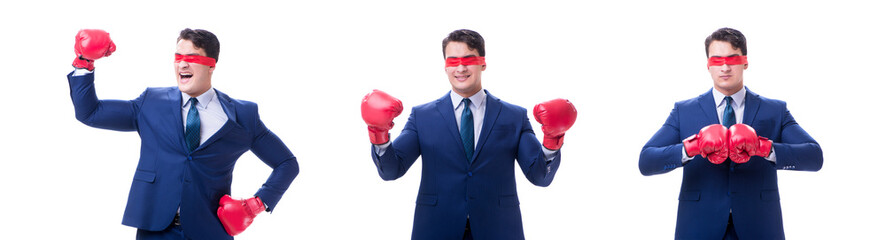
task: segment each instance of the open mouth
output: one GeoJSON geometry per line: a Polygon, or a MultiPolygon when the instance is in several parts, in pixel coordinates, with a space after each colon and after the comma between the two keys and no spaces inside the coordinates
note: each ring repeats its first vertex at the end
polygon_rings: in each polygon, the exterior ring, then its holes
{"type": "Polygon", "coordinates": [[[461,76],[455,76],[455,78],[459,81],[463,81],[467,80],[470,76],[471,75],[465,75],[461,76]]]}
{"type": "Polygon", "coordinates": [[[191,73],[180,73],[180,79],[184,80],[188,80],[194,75],[191,73]]]}

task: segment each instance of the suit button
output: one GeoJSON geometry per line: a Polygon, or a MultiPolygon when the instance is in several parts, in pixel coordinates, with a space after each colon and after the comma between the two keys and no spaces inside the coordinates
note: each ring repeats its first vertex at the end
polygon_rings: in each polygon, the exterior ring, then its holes
{"type": "Polygon", "coordinates": [[[192,156],[188,156],[187,160],[188,158],[188,161],[192,161],[192,159],[193,161],[192,156]]]}
{"type": "Polygon", "coordinates": [[[471,177],[472,177],[472,172],[468,172],[468,176],[471,177]]]}

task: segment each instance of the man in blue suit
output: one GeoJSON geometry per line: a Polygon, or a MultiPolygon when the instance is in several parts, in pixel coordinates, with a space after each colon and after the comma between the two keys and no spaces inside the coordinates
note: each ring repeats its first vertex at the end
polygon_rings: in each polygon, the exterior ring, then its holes
{"type": "Polygon", "coordinates": [[[785,102],[759,96],[743,86],[743,70],[747,69],[747,53],[745,36],[740,32],[730,28],[720,28],[705,40],[705,49],[709,60],[708,69],[714,82],[714,88],[697,97],[676,103],[666,122],[644,146],[639,157],[639,169],[644,176],[666,173],[679,167],[683,167],[683,179],[680,193],[675,239],[784,239],[776,170],[783,169],[789,170],[818,171],[822,166],[823,159],[820,147],[815,140],[802,129],[787,109],[785,102]],[[754,144],[741,144],[748,139],[754,144]]]}
{"type": "Polygon", "coordinates": [[[369,127],[372,158],[382,179],[393,180],[403,176],[418,157],[422,157],[422,178],[416,202],[412,239],[524,239],[514,171],[515,158],[527,180],[538,186],[548,186],[553,180],[561,161],[560,148],[563,142],[563,134],[575,121],[575,109],[567,100],[559,99],[539,104],[535,110],[536,118],[542,123],[545,134],[544,148],[537,140],[528,119],[526,109],[505,102],[493,96],[481,87],[481,72],[486,69],[484,39],[475,31],[463,29],[452,32],[443,41],[443,52],[447,63],[445,69],[452,87],[451,91],[435,101],[414,107],[401,134],[391,143],[387,132],[393,125],[393,119],[403,110],[400,101],[381,91],[370,92],[363,100],[362,114],[369,127]]]}
{"type": "Polygon", "coordinates": [[[141,138],[141,153],[132,183],[122,224],[138,228],[137,239],[231,239],[246,228],[258,212],[273,210],[299,171],[296,159],[282,141],[261,122],[256,103],[234,99],[211,87],[211,78],[219,52],[219,42],[213,33],[203,30],[184,29],[178,38],[175,66],[178,87],[148,88],[135,100],[98,100],[94,84],[94,60],[111,54],[116,48],[106,32],[99,30],[81,30],[76,38],[75,50],[77,57],[74,62],[75,70],[67,76],[77,119],[88,126],[119,131],[137,131],[141,138]],[[247,151],[251,151],[274,171],[252,198],[236,200],[230,198],[233,168],[238,158],[247,151]]]}

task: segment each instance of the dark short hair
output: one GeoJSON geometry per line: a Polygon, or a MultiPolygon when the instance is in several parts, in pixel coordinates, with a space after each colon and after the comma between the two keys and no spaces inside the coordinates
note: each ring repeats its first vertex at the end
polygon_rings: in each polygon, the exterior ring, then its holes
{"type": "Polygon", "coordinates": [[[218,61],[218,58],[220,46],[219,42],[216,36],[212,33],[206,30],[200,29],[194,29],[186,28],[180,32],[177,42],[181,40],[188,40],[192,42],[196,48],[202,49],[206,52],[207,56],[212,58],[218,61]]]}
{"type": "Polygon", "coordinates": [[[468,46],[470,50],[478,50],[479,55],[485,57],[485,45],[483,37],[475,31],[466,29],[460,29],[452,32],[445,38],[443,39],[442,43],[443,53],[445,59],[445,49],[449,42],[460,42],[464,43],[468,46]]]}
{"type": "Polygon", "coordinates": [[[705,41],[705,52],[707,57],[710,57],[708,52],[710,44],[714,41],[722,41],[727,42],[731,44],[733,48],[737,48],[741,50],[742,54],[743,55],[747,56],[746,38],[741,32],[735,29],[725,27],[717,30],[707,37],[705,41]]]}

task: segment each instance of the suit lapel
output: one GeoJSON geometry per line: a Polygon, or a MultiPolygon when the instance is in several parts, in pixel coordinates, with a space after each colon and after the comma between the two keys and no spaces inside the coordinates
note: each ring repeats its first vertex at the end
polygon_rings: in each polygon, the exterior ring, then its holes
{"type": "MultiPolygon", "coordinates": [[[[437,108],[442,117],[443,121],[443,125],[447,128],[454,140],[458,142],[459,146],[463,146],[459,131],[457,128],[457,123],[455,119],[455,115],[451,98],[448,92],[445,96],[437,100],[437,108]]],[[[464,149],[460,148],[463,156],[465,154],[464,149]]]]}
{"type": "Polygon", "coordinates": [[[487,95],[486,100],[486,110],[483,123],[481,127],[481,132],[474,153],[472,157],[472,162],[476,162],[478,156],[482,148],[487,140],[491,130],[493,127],[497,119],[502,108],[502,105],[499,99],[495,97],[488,93],[485,89],[487,95]]]}
{"type": "Polygon", "coordinates": [[[206,147],[207,146],[216,141],[233,129],[237,129],[242,128],[237,122],[236,115],[236,109],[233,104],[231,99],[225,94],[217,90],[216,91],[217,97],[219,102],[222,107],[228,118],[224,125],[205,142],[198,147],[195,152],[206,147]]]}
{"type": "Polygon", "coordinates": [[[182,93],[176,88],[171,88],[167,93],[168,97],[170,100],[170,105],[171,114],[168,116],[173,116],[173,122],[178,124],[173,124],[178,141],[180,146],[184,152],[188,152],[188,148],[186,142],[184,138],[184,125],[182,113],[182,93]]]}
{"type": "Polygon", "coordinates": [[[700,107],[711,124],[716,124],[720,123],[719,119],[717,115],[717,111],[716,107],[714,103],[713,92],[712,94],[713,88],[704,94],[700,95],[697,100],[700,107]]]}
{"type": "Polygon", "coordinates": [[[759,95],[750,91],[750,90],[746,88],[745,105],[743,119],[742,123],[753,126],[754,121],[755,117],[760,105],[761,101],[759,95]]]}

